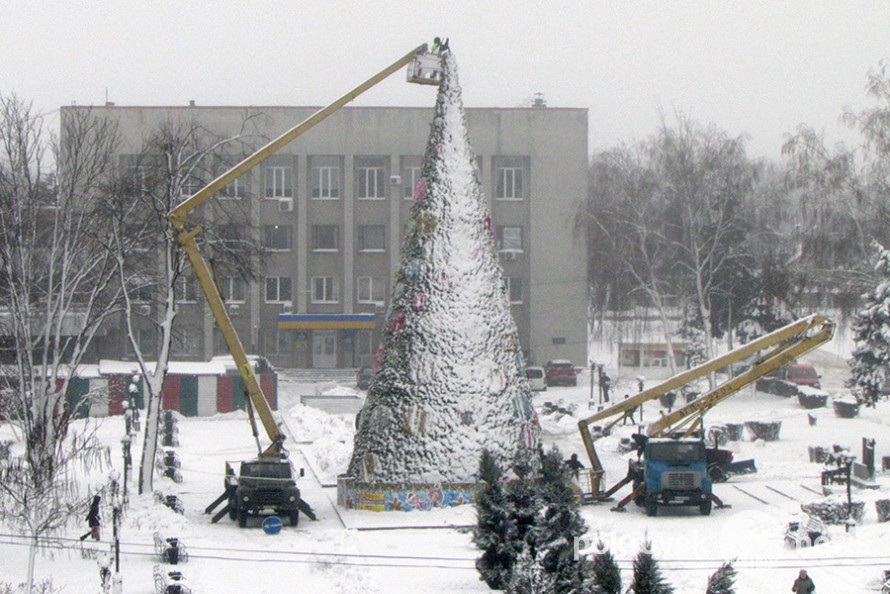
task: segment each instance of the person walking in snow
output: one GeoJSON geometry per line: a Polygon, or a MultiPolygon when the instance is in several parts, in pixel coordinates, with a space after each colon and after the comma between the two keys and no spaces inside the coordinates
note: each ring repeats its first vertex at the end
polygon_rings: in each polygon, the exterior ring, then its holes
{"type": "Polygon", "coordinates": [[[807,573],[807,570],[800,570],[798,578],[795,580],[791,590],[796,593],[803,594],[811,594],[815,592],[815,587],[814,583],[807,573]]]}
{"type": "MultiPolygon", "coordinates": [[[[633,407],[626,412],[622,421],[622,425],[625,425],[629,417],[632,423],[632,424],[636,424],[634,416],[637,407],[633,407]]],[[[625,394],[624,399],[625,400],[629,399],[629,394],[625,394]]]]}
{"type": "Polygon", "coordinates": [[[85,540],[88,536],[92,536],[93,540],[100,541],[100,517],[99,506],[101,498],[99,495],[95,495],[89,509],[86,519],[90,528],[90,531],[80,537],[81,541],[85,540]]]}

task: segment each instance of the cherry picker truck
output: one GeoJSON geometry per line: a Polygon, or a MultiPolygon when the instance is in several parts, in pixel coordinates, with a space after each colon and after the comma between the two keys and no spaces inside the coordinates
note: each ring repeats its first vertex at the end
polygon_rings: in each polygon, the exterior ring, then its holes
{"type": "Polygon", "coordinates": [[[227,504],[211,518],[213,524],[227,514],[242,527],[246,525],[248,517],[271,513],[283,516],[294,526],[298,524],[300,511],[314,521],[315,515],[311,507],[302,499],[284,443],[285,436],[275,419],[229,316],[213,275],[198,246],[196,237],[203,229],[199,223],[189,220],[189,216],[195,209],[215,196],[220,190],[357,97],[406,65],[408,82],[436,86],[442,81],[441,55],[429,52],[427,44],[422,44],[352,90],[273,140],[212,181],[168,213],[168,219],[177,232],[178,244],[186,253],[217,324],[243,380],[246,406],[258,452],[257,458],[241,462],[238,474],[227,461],[223,493],[204,510],[210,515],[222,502],[227,504]],[[262,448],[255,416],[260,419],[270,444],[262,448]]]}
{"type": "Polygon", "coordinates": [[[704,446],[703,415],[713,407],[764,376],[793,362],[803,355],[830,340],[834,334],[835,324],[822,316],[812,315],[797,321],[689,370],[676,375],[657,385],[579,422],[579,428],[590,462],[590,469],[583,474],[586,483],[581,490],[582,502],[606,501],[623,486],[632,483],[632,491],[612,509],[621,512],[630,500],[644,506],[648,515],[655,516],[659,505],[696,505],[704,516],[709,514],[713,503],[720,507],[725,505],[712,491],[712,483],[724,481],[733,470],[746,471],[753,467],[753,463],[731,463],[731,452],[704,446]],[[640,458],[630,461],[627,476],[606,490],[602,489],[604,470],[594,445],[594,437],[590,429],[594,422],[617,417],[602,428],[604,434],[643,404],[735,363],[756,357],[750,368],[689,403],[650,424],[644,433],[633,436],[640,458]]]}

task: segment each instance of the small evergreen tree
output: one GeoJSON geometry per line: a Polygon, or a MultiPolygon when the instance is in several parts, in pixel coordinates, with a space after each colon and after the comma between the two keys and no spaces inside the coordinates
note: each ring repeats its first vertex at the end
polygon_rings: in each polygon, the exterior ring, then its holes
{"type": "Polygon", "coordinates": [[[651,542],[646,541],[634,560],[633,567],[633,582],[631,586],[631,591],[635,594],[670,594],[674,591],[673,587],[669,585],[661,574],[656,561],[651,553],[651,542]]]}
{"type": "Polygon", "coordinates": [[[737,572],[732,565],[732,560],[725,563],[713,574],[709,577],[706,594],[734,594],[734,583],[737,572]]]}
{"type": "Polygon", "coordinates": [[[592,592],[595,594],[620,594],[621,590],[621,580],[619,568],[610,550],[606,548],[604,543],[600,540],[597,545],[597,552],[593,558],[591,570],[592,574],[593,587],[592,592]]]}
{"type": "Polygon", "coordinates": [[[554,576],[554,592],[559,593],[581,591],[586,582],[590,580],[590,574],[585,574],[586,565],[574,559],[574,542],[587,530],[578,510],[578,504],[570,482],[570,471],[556,447],[541,457],[541,474],[538,482],[541,511],[532,535],[544,569],[554,576]]]}
{"type": "Polygon", "coordinates": [[[476,566],[481,578],[491,589],[502,589],[507,586],[515,556],[515,552],[508,539],[512,532],[510,514],[501,482],[502,471],[489,451],[485,448],[481,454],[479,476],[481,484],[475,498],[477,517],[477,524],[473,534],[473,542],[482,552],[482,556],[476,560],[476,566]]]}
{"type": "Polygon", "coordinates": [[[555,576],[543,568],[540,558],[533,558],[527,546],[520,554],[514,567],[506,590],[507,594],[551,594],[555,591],[555,576]]]}
{"type": "Polygon", "coordinates": [[[526,450],[520,450],[512,467],[517,479],[506,484],[505,495],[510,515],[510,523],[508,537],[513,552],[512,557],[514,562],[526,547],[533,558],[537,556],[537,547],[533,532],[535,527],[540,508],[539,488],[533,475],[534,469],[530,453],[526,450]]]}
{"type": "Polygon", "coordinates": [[[881,245],[875,242],[874,246],[877,252],[875,271],[881,280],[872,293],[865,296],[863,308],[853,321],[853,337],[856,345],[849,363],[851,370],[851,378],[848,385],[857,392],[857,398],[868,406],[874,406],[881,396],[880,390],[890,371],[890,297],[890,252],[881,245]]]}

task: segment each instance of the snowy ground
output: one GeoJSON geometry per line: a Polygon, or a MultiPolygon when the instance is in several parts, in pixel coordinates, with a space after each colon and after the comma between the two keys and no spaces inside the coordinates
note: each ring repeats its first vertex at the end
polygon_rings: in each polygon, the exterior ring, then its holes
{"type": "MultiPolygon", "coordinates": [[[[299,404],[299,395],[326,391],[285,375],[280,384],[281,411],[289,434],[296,437],[290,448],[296,465],[307,469],[299,486],[320,517],[270,537],[255,523],[242,530],[226,518],[213,526],[202,510],[221,493],[224,461],[251,457],[257,452],[244,413],[179,419],[183,483],[157,478],[156,489],[180,496],[185,505],[184,517],[154,502],[150,496],[132,498],[123,526],[121,568],[125,593],[153,593],[152,533],[179,537],[190,552],[189,563],[179,566],[194,592],[234,593],[329,592],[487,592],[473,565],[476,554],[465,527],[475,522],[471,506],[438,511],[382,514],[337,509],[335,477],[347,464],[352,441],[352,414],[329,414],[299,404]]],[[[831,542],[804,550],[789,550],[783,543],[784,526],[804,501],[818,499],[820,465],[808,462],[807,446],[841,444],[860,455],[862,437],[877,438],[877,461],[890,454],[890,403],[885,402],[851,420],[836,418],[830,408],[816,410],[817,426],[809,426],[806,412],[795,401],[747,390],[709,412],[706,423],[782,420],[780,442],[731,442],[737,459],[755,458],[759,472],[716,486],[716,492],[732,508],[713,511],[710,517],[700,516],[695,509],[661,509],[658,517],[650,518],[632,504],[626,513],[611,513],[609,503],[583,507],[591,538],[602,538],[626,570],[644,540],[652,541],[654,553],[677,593],[703,592],[707,577],[725,560],[736,558],[738,593],[787,592],[799,568],[808,568],[820,592],[852,593],[878,591],[881,571],[890,567],[886,546],[890,524],[877,524],[873,499],[890,497],[890,474],[878,475],[879,491],[854,490],[854,498],[867,501],[865,520],[848,535],[840,526],[831,528],[831,542]]],[[[77,536],[86,530],[80,523],[72,525],[62,548],[37,558],[37,575],[51,578],[65,593],[98,592],[97,561],[83,558],[77,536]]],[[[576,421],[588,415],[589,380],[583,373],[577,388],[552,388],[535,396],[535,405],[549,401],[574,410],[573,415],[541,415],[547,445],[557,444],[566,457],[574,451],[585,459],[576,421]]],[[[19,538],[0,527],[0,582],[16,583],[24,579],[27,549],[19,538]]],[[[618,440],[634,431],[628,426],[596,443],[610,484],[625,475],[627,455],[616,453],[618,440]]],[[[838,393],[847,372],[843,358],[821,351],[807,358],[823,373],[826,389],[838,393]]],[[[101,433],[111,448],[114,464],[120,467],[121,418],[109,418],[102,422],[101,433]]],[[[105,508],[102,549],[107,552],[111,535],[109,510],[105,508]]],[[[615,393],[633,392],[632,379],[616,378],[615,393]]],[[[651,421],[659,411],[655,402],[647,404],[643,415],[651,421]]],[[[332,389],[333,393],[350,393],[348,386],[332,389]]],[[[0,426],[0,440],[9,438],[8,431],[0,426]]],[[[103,477],[84,478],[97,485],[103,477]]],[[[626,586],[631,572],[623,571],[626,586]]]]}

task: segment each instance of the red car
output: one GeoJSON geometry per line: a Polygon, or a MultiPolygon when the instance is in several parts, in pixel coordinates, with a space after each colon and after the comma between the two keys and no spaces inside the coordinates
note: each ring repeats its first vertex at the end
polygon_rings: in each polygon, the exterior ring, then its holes
{"type": "Polygon", "coordinates": [[[572,386],[577,386],[577,372],[573,364],[567,360],[550,360],[544,367],[547,386],[561,385],[572,386]]]}
{"type": "Polygon", "coordinates": [[[821,377],[812,365],[801,363],[796,363],[781,369],[776,372],[778,377],[786,381],[799,385],[809,386],[815,388],[821,388],[820,381],[821,377]]]}

